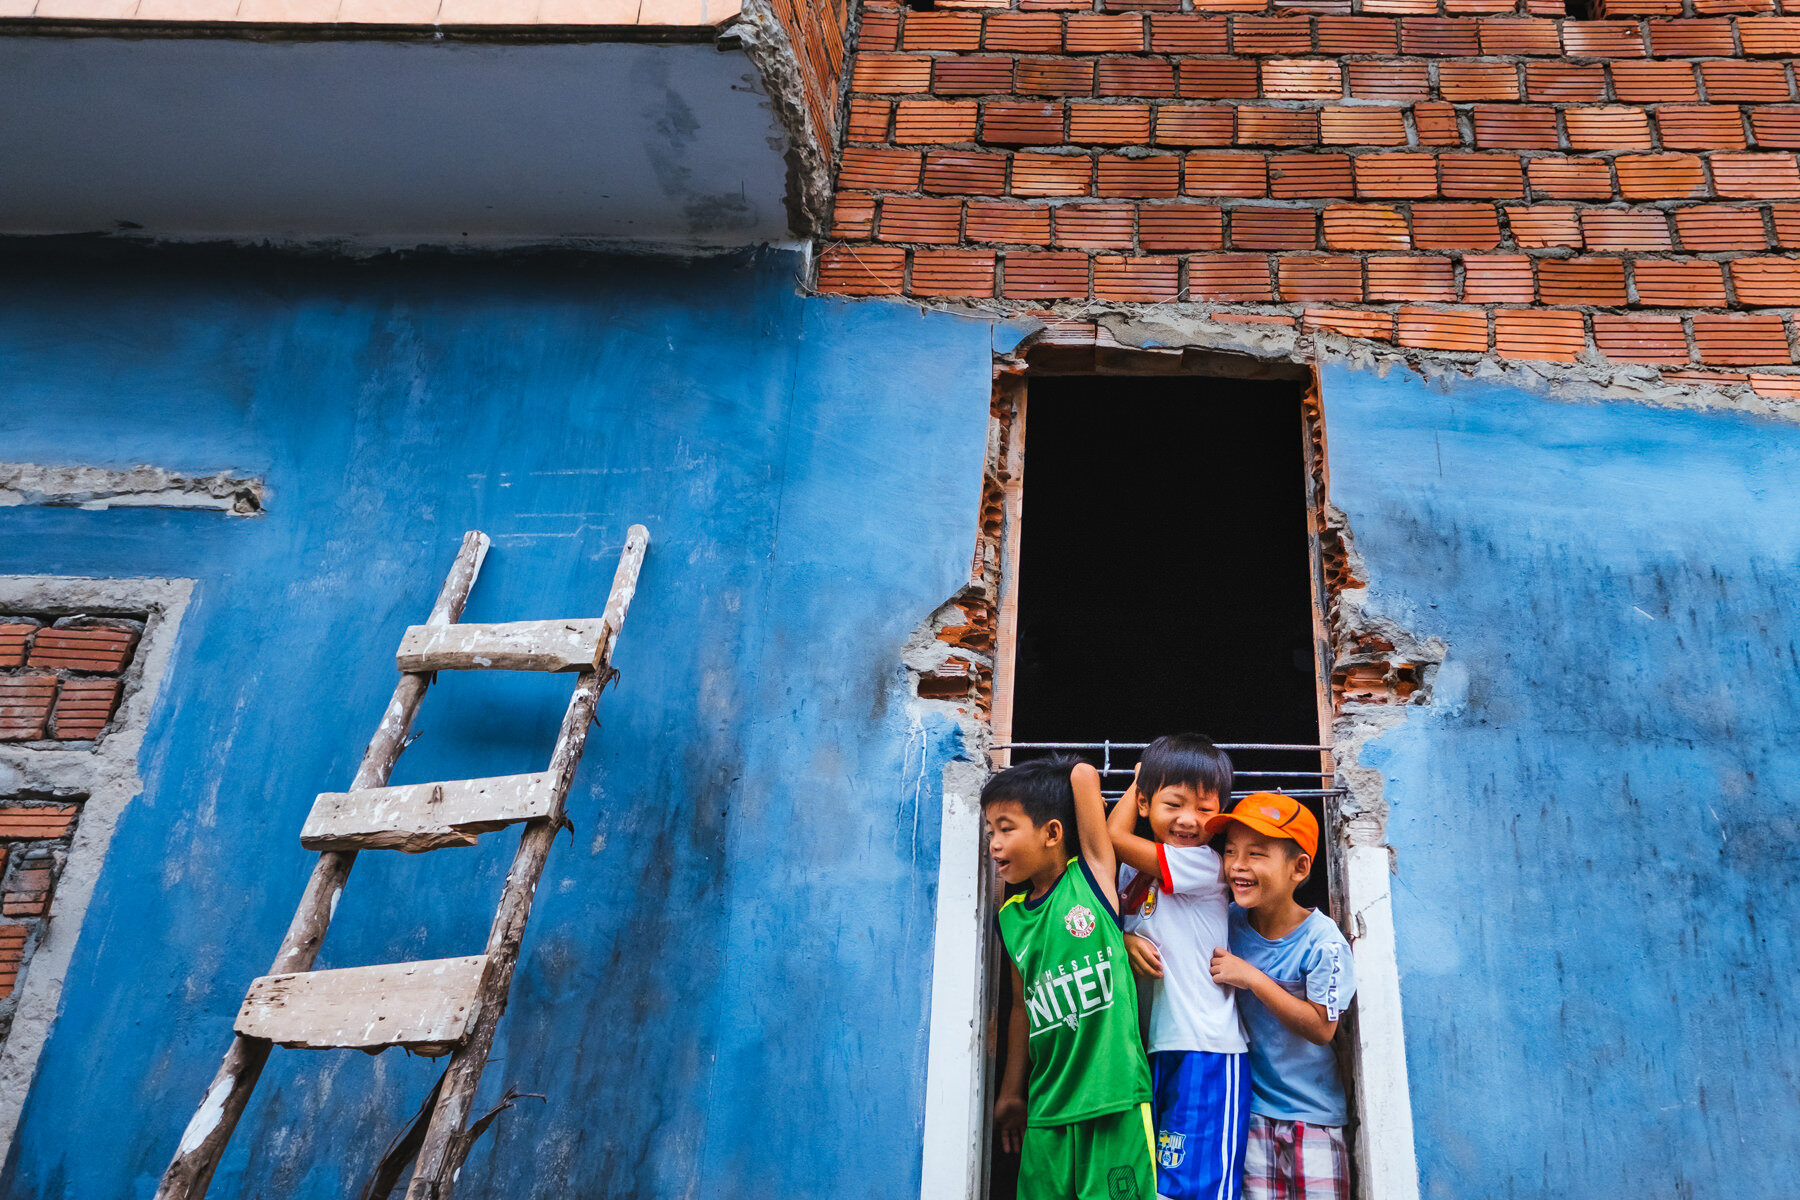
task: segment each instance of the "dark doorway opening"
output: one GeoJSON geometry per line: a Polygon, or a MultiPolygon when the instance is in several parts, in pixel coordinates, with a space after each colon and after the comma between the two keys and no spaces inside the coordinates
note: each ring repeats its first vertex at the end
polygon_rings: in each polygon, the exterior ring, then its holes
{"type": "MultiPolygon", "coordinates": [[[[1206,377],[1034,376],[1028,386],[1010,742],[1145,742],[1165,733],[1196,731],[1223,743],[1318,744],[1320,692],[1302,383],[1206,377]]],[[[1238,771],[1317,771],[1320,759],[1290,752],[1232,751],[1238,771]]],[[[990,1146],[989,1200],[1013,1200],[1018,1159],[1001,1152],[990,1146]]],[[[1236,790],[1318,790],[1321,780],[1241,775],[1236,790]]],[[[1298,901],[1329,910],[1324,854],[1298,901]]],[[[999,1030],[1010,1002],[1010,973],[1001,967],[995,989],[999,1030]]],[[[1113,749],[1111,765],[1131,767],[1137,752],[1113,749]]],[[[1122,790],[1128,776],[1107,779],[1108,792],[1122,790]]],[[[1321,800],[1305,799],[1322,818],[1321,800]]]]}

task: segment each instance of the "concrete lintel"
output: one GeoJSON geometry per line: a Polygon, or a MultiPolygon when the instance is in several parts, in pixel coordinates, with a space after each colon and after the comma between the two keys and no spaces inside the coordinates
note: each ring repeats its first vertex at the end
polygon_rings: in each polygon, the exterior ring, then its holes
{"type": "Polygon", "coordinates": [[[266,508],[267,489],[263,479],[226,470],[203,476],[183,474],[145,464],[126,470],[87,466],[61,466],[26,463],[0,463],[0,507],[26,506],[75,507],[94,511],[117,507],[154,507],[214,510],[237,516],[260,516],[266,508]]]}

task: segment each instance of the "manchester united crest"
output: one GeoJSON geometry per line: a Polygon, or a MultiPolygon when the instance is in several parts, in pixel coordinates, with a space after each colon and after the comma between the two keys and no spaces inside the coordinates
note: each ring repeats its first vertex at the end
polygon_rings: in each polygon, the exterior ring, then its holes
{"type": "Polygon", "coordinates": [[[1075,905],[1065,915],[1065,926],[1071,935],[1078,938],[1086,938],[1095,931],[1095,918],[1092,910],[1082,905],[1075,905]]]}

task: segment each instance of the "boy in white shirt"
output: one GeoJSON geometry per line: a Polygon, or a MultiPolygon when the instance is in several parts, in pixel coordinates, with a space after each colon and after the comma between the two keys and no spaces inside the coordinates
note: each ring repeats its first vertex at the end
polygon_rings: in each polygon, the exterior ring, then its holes
{"type": "Polygon", "coordinates": [[[1214,952],[1229,947],[1228,896],[1219,855],[1207,845],[1206,825],[1232,791],[1231,759],[1198,734],[1159,737],[1144,751],[1133,785],[1108,818],[1108,831],[1122,867],[1121,904],[1127,953],[1135,971],[1153,980],[1149,1046],[1158,1152],[1158,1196],[1168,1200],[1239,1200],[1251,1097],[1251,1072],[1233,990],[1215,983],[1210,970],[1214,952]],[[1154,841],[1136,835],[1138,818],[1148,818],[1154,841]]]}

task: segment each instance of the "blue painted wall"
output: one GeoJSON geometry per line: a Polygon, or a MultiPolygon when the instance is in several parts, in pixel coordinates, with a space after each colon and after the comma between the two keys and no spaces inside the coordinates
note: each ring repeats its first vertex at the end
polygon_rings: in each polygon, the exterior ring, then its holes
{"type": "MultiPolygon", "coordinates": [[[[154,510],[4,510],[0,556],[7,572],[192,577],[199,583],[143,753],[144,792],[120,821],[0,1193],[11,1200],[148,1196],[223,1049],[245,983],[266,968],[313,861],[295,839],[314,792],[344,787],[391,689],[398,635],[426,612],[464,528],[486,529],[495,545],[465,616],[483,621],[598,613],[627,524],[645,522],[655,540],[617,661],[622,672],[570,798],[576,832],[553,852],[485,1089],[545,1093],[505,1116],[469,1161],[459,1196],[916,1196],[941,763],[961,752],[953,729],[909,724],[898,654],[908,632],[965,579],[973,547],[990,383],[988,325],[896,306],[801,300],[791,257],[767,255],[706,263],[331,265],[184,259],[14,272],[0,287],[0,439],[7,459],[256,472],[273,490],[264,519],[154,510]]],[[[339,1197],[350,1194],[436,1075],[424,1059],[277,1051],[213,1190],[217,1196],[339,1197]]],[[[502,833],[473,850],[361,857],[325,946],[322,967],[471,953],[481,947],[515,838],[502,833]]],[[[447,676],[427,699],[395,782],[531,770],[546,760],[569,686],[563,677],[447,676]]]]}
{"type": "Polygon", "coordinates": [[[1800,1160],[1800,771],[1794,756],[1800,737],[1800,428],[1736,415],[1551,400],[1486,382],[1437,388],[1402,372],[1385,378],[1331,368],[1324,379],[1334,501],[1346,511],[1379,609],[1450,646],[1433,699],[1363,755],[1383,770],[1398,864],[1393,894],[1423,1192],[1431,1200],[1628,1195],[1754,1199],[1792,1196],[1800,1160]]]}

